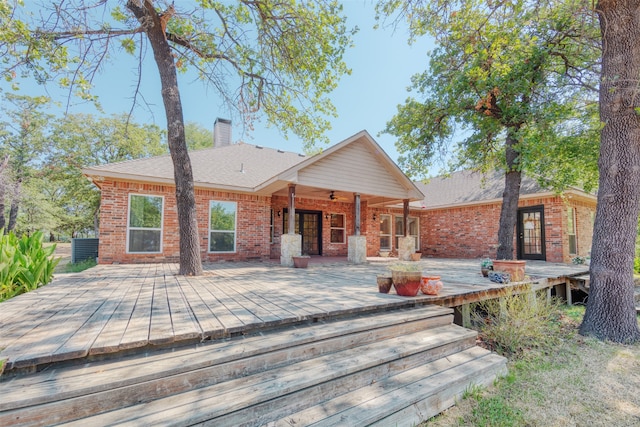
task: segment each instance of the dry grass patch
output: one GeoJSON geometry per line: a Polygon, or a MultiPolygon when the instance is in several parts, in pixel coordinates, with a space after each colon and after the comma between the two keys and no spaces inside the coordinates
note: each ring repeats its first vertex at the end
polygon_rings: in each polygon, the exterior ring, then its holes
{"type": "Polygon", "coordinates": [[[498,380],[490,389],[471,389],[457,405],[439,416],[422,425],[427,426],[546,426],[640,426],[640,344],[624,345],[600,341],[580,336],[577,331],[584,312],[584,307],[556,307],[557,317],[548,317],[542,322],[548,324],[548,346],[535,340],[535,345],[528,345],[523,351],[509,353],[509,375],[498,380]]]}

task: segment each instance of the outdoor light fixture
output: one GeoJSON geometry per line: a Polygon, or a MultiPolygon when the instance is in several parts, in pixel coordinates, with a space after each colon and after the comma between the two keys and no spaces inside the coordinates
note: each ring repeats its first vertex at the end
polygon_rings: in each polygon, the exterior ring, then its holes
{"type": "Polygon", "coordinates": [[[328,220],[329,219],[329,215],[327,212],[325,215],[325,220],[328,220]]]}
{"type": "Polygon", "coordinates": [[[278,210],[277,215],[279,218],[281,216],[281,212],[282,211],[278,210]]]}
{"type": "Polygon", "coordinates": [[[373,216],[372,220],[373,218],[373,221],[376,221],[376,213],[374,213],[373,216]]]}

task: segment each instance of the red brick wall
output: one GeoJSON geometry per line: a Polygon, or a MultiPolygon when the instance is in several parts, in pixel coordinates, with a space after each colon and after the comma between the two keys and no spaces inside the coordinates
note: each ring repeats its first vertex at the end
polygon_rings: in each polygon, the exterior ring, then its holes
{"type": "MultiPolygon", "coordinates": [[[[100,242],[99,255],[100,263],[127,263],[177,261],[179,256],[179,239],[175,201],[175,190],[173,186],[115,181],[104,181],[101,188],[102,194],[100,217],[100,242]],[[126,254],[128,197],[130,193],[164,196],[163,242],[161,254],[126,254]]],[[[280,257],[280,236],[288,230],[283,230],[284,211],[287,206],[287,198],[249,195],[202,189],[196,189],[197,214],[200,238],[200,244],[203,261],[264,259],[280,257]],[[233,201],[238,203],[237,221],[236,254],[213,254],[208,252],[209,200],[233,201]],[[274,242],[270,243],[270,209],[274,211],[274,242]]],[[[497,249],[497,237],[500,212],[500,202],[469,207],[432,210],[411,211],[410,215],[420,219],[420,248],[425,256],[455,258],[475,258],[494,257],[497,249]]],[[[573,255],[568,254],[567,206],[573,206],[576,210],[578,256],[590,256],[592,235],[592,215],[595,211],[595,202],[562,199],[560,196],[521,200],[519,207],[544,205],[546,253],[549,262],[570,262],[573,255]]],[[[354,220],[353,203],[314,199],[296,198],[296,210],[322,211],[322,255],[327,256],[347,256],[346,237],[354,234],[354,220]],[[333,213],[346,215],[345,243],[330,243],[330,219],[324,217],[333,213]]],[[[364,202],[362,206],[363,218],[361,233],[367,237],[367,256],[376,256],[379,252],[379,221],[382,214],[402,215],[402,209],[370,208],[364,202]]]]}
{"type": "MultiPolygon", "coordinates": [[[[474,258],[495,257],[498,244],[497,238],[501,203],[495,203],[468,207],[428,210],[423,212],[421,221],[422,251],[425,256],[456,258],[474,258]]],[[[566,201],[559,196],[520,200],[519,207],[544,205],[545,238],[546,244],[545,248],[547,261],[569,263],[574,255],[569,256],[567,226],[567,203],[576,208],[576,220],[578,249],[579,255],[586,256],[590,254],[592,231],[591,212],[595,212],[595,202],[566,201]]],[[[516,245],[514,238],[514,258],[516,245]]]]}
{"type": "MultiPolygon", "coordinates": [[[[175,188],[170,186],[114,181],[106,181],[102,183],[102,198],[100,216],[99,257],[100,263],[128,263],[177,261],[179,257],[179,237],[175,199],[175,188]],[[164,196],[164,208],[162,250],[162,254],[126,254],[126,248],[128,197],[130,193],[164,196]]],[[[270,197],[240,194],[202,189],[195,189],[197,215],[202,261],[269,259],[270,197]],[[209,200],[232,201],[237,202],[236,254],[217,254],[208,252],[209,200]]]]}
{"type": "MultiPolygon", "coordinates": [[[[347,256],[348,249],[347,244],[348,236],[354,235],[355,231],[354,210],[354,204],[345,202],[326,200],[298,198],[296,196],[295,205],[296,210],[320,211],[322,220],[322,252],[323,256],[347,256]],[[331,235],[330,218],[324,217],[331,214],[341,214],[345,215],[345,243],[331,243],[331,235]]],[[[274,242],[271,246],[271,257],[278,260],[280,256],[280,236],[287,233],[288,230],[283,230],[284,224],[284,211],[288,206],[288,201],[286,197],[273,196],[272,200],[272,204],[274,211],[274,242]],[[277,216],[278,210],[282,216],[277,216]]],[[[361,228],[360,233],[367,236],[368,241],[367,229],[370,228],[368,221],[372,221],[371,214],[365,214],[367,211],[367,203],[362,203],[361,207],[362,217],[361,228]]]]}

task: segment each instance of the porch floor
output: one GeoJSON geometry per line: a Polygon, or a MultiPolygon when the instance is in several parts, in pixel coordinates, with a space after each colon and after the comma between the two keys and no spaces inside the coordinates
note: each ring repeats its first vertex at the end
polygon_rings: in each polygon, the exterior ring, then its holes
{"type": "Polygon", "coordinates": [[[441,276],[445,286],[438,296],[399,297],[393,292],[384,295],[377,291],[376,275],[387,272],[389,264],[398,261],[387,258],[371,258],[366,265],[349,265],[344,259],[313,258],[308,269],[286,268],[272,262],[205,264],[205,275],[198,277],[178,276],[176,264],[100,265],[80,273],[57,275],[52,283],[37,290],[0,303],[0,360],[6,359],[6,370],[26,371],[40,369],[53,362],[104,357],[121,353],[188,344],[235,335],[255,333],[267,328],[369,312],[383,311],[425,304],[436,304],[453,307],[519,290],[528,283],[539,289],[564,283],[565,278],[586,273],[587,267],[531,261],[526,266],[527,282],[504,285],[493,283],[480,274],[478,260],[424,259],[419,262],[424,272],[441,276]]]}

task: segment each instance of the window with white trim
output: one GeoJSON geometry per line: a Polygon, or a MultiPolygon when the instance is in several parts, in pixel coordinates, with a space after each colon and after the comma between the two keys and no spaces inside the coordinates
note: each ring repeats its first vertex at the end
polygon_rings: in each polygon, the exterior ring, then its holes
{"type": "Polygon", "coordinates": [[[380,215],[380,250],[391,250],[391,238],[392,232],[391,215],[380,215]]]}
{"type": "Polygon", "coordinates": [[[569,254],[573,255],[577,254],[576,223],[575,220],[575,209],[572,207],[567,207],[567,230],[568,238],[569,254]]]}
{"type": "Polygon", "coordinates": [[[236,223],[237,203],[224,201],[210,201],[209,242],[209,252],[224,253],[232,253],[236,251],[236,223]]]}
{"type": "Polygon", "coordinates": [[[130,194],[127,225],[127,253],[161,253],[162,249],[163,200],[165,199],[161,196],[130,194]]]}
{"type": "Polygon", "coordinates": [[[331,214],[330,231],[331,239],[331,243],[345,243],[345,218],[344,214],[331,214]]]}
{"type": "MultiPolygon", "coordinates": [[[[418,218],[414,217],[408,217],[407,220],[408,236],[414,238],[415,250],[420,250],[419,241],[419,222],[418,218]]],[[[399,238],[405,236],[404,229],[404,216],[395,216],[395,247],[398,248],[399,246],[399,238]]]]}

